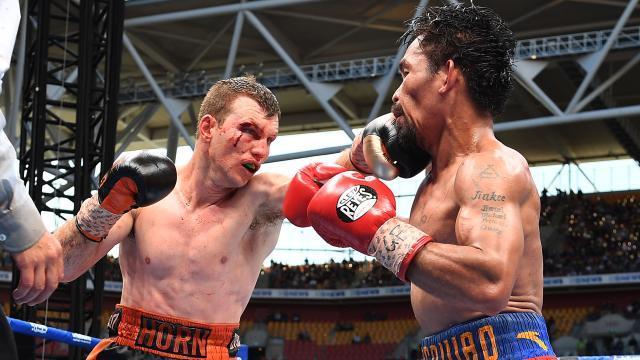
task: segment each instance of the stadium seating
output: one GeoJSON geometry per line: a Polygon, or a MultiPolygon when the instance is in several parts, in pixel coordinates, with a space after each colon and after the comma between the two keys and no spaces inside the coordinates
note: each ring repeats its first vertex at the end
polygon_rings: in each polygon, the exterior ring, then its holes
{"type": "Polygon", "coordinates": [[[543,315],[548,322],[552,318],[555,324],[555,329],[550,329],[553,333],[553,337],[558,337],[570,335],[574,326],[583,322],[587,315],[593,311],[593,307],[568,307],[564,308],[543,308],[543,315]]]}

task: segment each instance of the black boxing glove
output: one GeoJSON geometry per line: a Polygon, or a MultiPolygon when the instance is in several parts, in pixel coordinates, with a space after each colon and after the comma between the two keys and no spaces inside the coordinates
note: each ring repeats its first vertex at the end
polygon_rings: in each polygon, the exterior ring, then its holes
{"type": "Polygon", "coordinates": [[[173,190],[177,180],[176,168],[172,161],[166,157],[143,152],[137,155],[122,159],[116,162],[103,178],[97,194],[84,201],[76,217],[76,225],[79,231],[87,238],[94,241],[101,241],[108,233],[110,229],[121,216],[132,209],[151,205],[161,200],[173,190]]]}
{"type": "Polygon", "coordinates": [[[403,178],[411,178],[426,168],[432,157],[426,151],[419,147],[415,138],[401,137],[393,114],[386,114],[375,119],[368,124],[353,142],[350,154],[350,159],[354,167],[361,172],[374,175],[385,180],[391,180],[399,176],[403,178]]]}

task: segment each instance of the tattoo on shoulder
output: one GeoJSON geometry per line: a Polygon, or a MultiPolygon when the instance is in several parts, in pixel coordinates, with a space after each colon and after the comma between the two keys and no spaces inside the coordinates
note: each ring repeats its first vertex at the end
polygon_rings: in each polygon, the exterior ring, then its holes
{"type": "Polygon", "coordinates": [[[480,171],[479,176],[482,179],[496,179],[500,177],[500,174],[495,170],[494,165],[490,164],[480,171]]]}

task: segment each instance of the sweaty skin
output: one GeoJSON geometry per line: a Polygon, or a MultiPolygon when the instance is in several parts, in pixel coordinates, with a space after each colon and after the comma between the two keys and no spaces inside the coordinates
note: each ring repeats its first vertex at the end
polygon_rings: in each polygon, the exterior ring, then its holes
{"type": "Polygon", "coordinates": [[[411,300],[416,319],[429,335],[454,325],[481,316],[513,311],[530,311],[541,313],[542,303],[542,253],[538,223],[540,206],[538,193],[530,175],[526,161],[516,152],[489,137],[477,152],[457,159],[436,177],[425,179],[419,189],[411,211],[410,223],[434,238],[435,242],[427,244],[427,250],[419,253],[409,269],[409,277],[412,281],[411,300]]]}
{"type": "MultiPolygon", "coordinates": [[[[493,120],[491,114],[477,109],[470,97],[464,75],[451,59],[434,72],[416,38],[410,45],[400,64],[403,81],[393,96],[394,114],[399,126],[413,126],[421,146],[431,154],[433,159],[427,176],[418,190],[412,208],[409,223],[435,239],[423,248],[409,265],[407,276],[411,283],[411,302],[417,320],[429,336],[465,321],[479,317],[514,311],[541,313],[543,288],[542,253],[539,230],[540,201],[526,161],[519,153],[499,142],[493,134],[493,120]]],[[[406,236],[421,237],[419,230],[417,235],[408,231],[406,236]]]]}
{"type": "Polygon", "coordinates": [[[212,116],[206,115],[198,129],[199,135],[194,153],[188,164],[178,170],[178,181],[172,193],[156,204],[126,213],[114,226],[107,237],[99,244],[88,241],[79,234],[72,221],[64,224],[58,231],[65,257],[65,281],[70,281],[83,273],[114,246],[120,244],[120,264],[123,277],[122,304],[162,314],[210,323],[237,323],[249,300],[259,274],[263,261],[274,248],[282,225],[282,201],[290,178],[272,173],[255,174],[244,166],[248,164],[256,170],[267,158],[270,144],[277,135],[278,116],[268,117],[255,100],[241,95],[231,104],[231,110],[220,128],[212,116]]]}

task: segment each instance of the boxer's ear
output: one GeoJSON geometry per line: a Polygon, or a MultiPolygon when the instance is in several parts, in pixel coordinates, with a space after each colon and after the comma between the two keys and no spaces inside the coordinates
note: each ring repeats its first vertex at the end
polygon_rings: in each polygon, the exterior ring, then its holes
{"type": "Polygon", "coordinates": [[[445,63],[440,69],[441,75],[441,79],[442,83],[438,91],[440,94],[444,94],[452,90],[457,84],[460,80],[461,75],[460,70],[456,65],[453,60],[449,59],[445,63]]]}
{"type": "Polygon", "coordinates": [[[210,141],[212,136],[212,131],[217,125],[215,118],[209,114],[205,114],[201,119],[199,123],[198,128],[199,137],[206,141],[210,141]]]}

